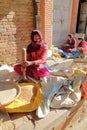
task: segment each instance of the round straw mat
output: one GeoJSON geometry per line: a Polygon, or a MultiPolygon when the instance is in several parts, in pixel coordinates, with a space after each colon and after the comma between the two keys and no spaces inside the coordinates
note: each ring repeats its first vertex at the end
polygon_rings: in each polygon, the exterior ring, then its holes
{"type": "Polygon", "coordinates": [[[19,85],[13,82],[7,81],[0,81],[0,104],[2,105],[6,105],[12,102],[13,101],[20,95],[21,89],[19,85]]]}

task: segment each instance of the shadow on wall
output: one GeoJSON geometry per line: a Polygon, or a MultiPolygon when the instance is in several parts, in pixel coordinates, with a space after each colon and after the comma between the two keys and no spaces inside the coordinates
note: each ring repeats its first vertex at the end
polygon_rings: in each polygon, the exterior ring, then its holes
{"type": "Polygon", "coordinates": [[[14,64],[22,61],[22,48],[26,47],[29,43],[30,41],[29,37],[31,32],[35,27],[34,13],[33,4],[32,0],[22,0],[24,1],[18,0],[0,0],[0,63],[3,64],[9,64],[13,65],[14,64]]]}

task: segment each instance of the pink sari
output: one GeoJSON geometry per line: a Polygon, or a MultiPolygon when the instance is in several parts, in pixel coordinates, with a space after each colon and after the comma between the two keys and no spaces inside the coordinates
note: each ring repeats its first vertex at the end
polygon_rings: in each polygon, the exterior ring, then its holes
{"type": "MultiPolygon", "coordinates": [[[[42,78],[46,76],[49,76],[50,74],[49,70],[45,67],[40,67],[32,70],[30,69],[29,71],[28,67],[26,71],[26,76],[36,77],[35,78],[37,79],[42,78]]],[[[20,75],[22,75],[21,66],[21,64],[17,64],[19,65],[15,65],[14,68],[15,72],[16,72],[20,75]]]]}
{"type": "Polygon", "coordinates": [[[85,41],[83,41],[82,45],[84,55],[85,54],[87,54],[87,42],[85,41]]]}

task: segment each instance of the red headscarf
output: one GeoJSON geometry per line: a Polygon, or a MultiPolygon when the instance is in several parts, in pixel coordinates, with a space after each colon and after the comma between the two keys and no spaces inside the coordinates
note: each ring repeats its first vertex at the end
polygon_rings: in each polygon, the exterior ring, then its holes
{"type": "Polygon", "coordinates": [[[28,45],[27,49],[27,53],[36,51],[40,49],[40,47],[42,47],[45,43],[42,38],[42,35],[40,31],[38,30],[33,30],[31,34],[31,39],[32,41],[30,45],[28,45]],[[37,34],[40,36],[40,41],[39,42],[37,41],[38,42],[34,41],[34,35],[37,34]]]}

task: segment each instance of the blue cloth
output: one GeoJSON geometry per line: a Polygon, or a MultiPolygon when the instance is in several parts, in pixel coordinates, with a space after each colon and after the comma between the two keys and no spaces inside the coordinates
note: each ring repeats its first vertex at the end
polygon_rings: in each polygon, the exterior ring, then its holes
{"type": "Polygon", "coordinates": [[[78,58],[80,56],[84,56],[82,51],[78,49],[76,51],[72,51],[71,54],[72,54],[72,58],[78,58]]]}
{"type": "Polygon", "coordinates": [[[64,50],[58,49],[57,52],[60,53],[66,57],[70,56],[69,55],[69,53],[62,51],[64,50]]]}

